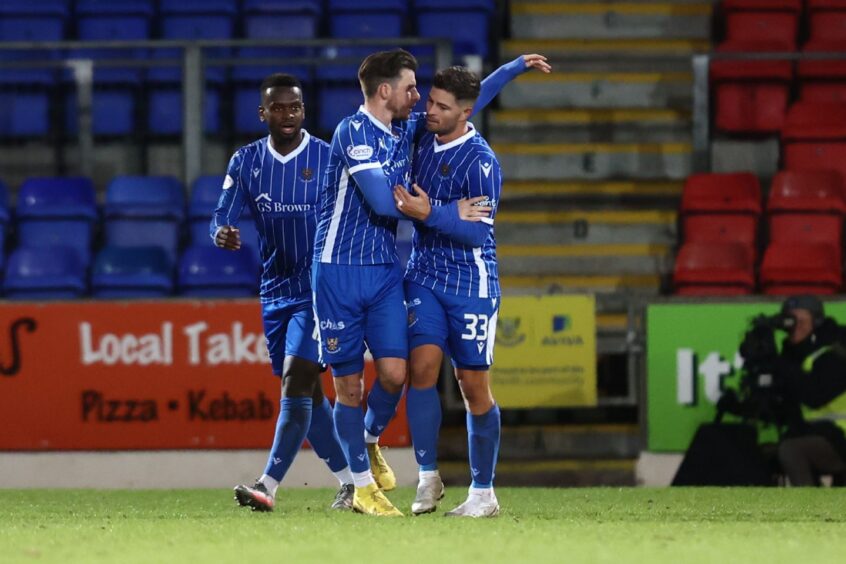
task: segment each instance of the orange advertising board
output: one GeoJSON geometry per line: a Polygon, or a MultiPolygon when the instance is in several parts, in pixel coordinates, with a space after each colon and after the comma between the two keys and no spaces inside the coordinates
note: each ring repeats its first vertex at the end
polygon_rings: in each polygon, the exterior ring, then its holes
{"type": "MultiPolygon", "coordinates": [[[[0,450],[253,449],[271,446],[280,399],[280,380],[272,374],[257,300],[196,301],[169,300],[161,301],[26,303],[0,303],[0,450]]],[[[410,443],[403,398],[396,416],[381,438],[384,445],[403,446],[410,443]]],[[[324,389],[330,399],[334,398],[331,373],[323,373],[324,389]]],[[[372,362],[366,364],[367,389],[376,375],[372,362]]]]}

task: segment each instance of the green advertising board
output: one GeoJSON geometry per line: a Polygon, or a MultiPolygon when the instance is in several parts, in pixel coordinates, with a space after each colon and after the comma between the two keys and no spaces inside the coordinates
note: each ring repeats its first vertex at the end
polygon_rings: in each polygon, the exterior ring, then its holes
{"type": "MultiPolygon", "coordinates": [[[[650,304],[647,309],[647,400],[648,450],[658,452],[682,452],[687,449],[699,425],[713,421],[716,413],[716,403],[724,389],[737,389],[740,379],[742,362],[738,349],[752,318],[759,314],[774,314],[780,310],[780,302],[761,303],[706,304],[650,304]]],[[[846,322],[846,303],[825,303],[826,314],[835,318],[840,323],[846,322]]],[[[773,429],[764,429],[763,440],[775,438],[773,429]]],[[[785,334],[778,333],[777,338],[780,343],[785,334]]]]}

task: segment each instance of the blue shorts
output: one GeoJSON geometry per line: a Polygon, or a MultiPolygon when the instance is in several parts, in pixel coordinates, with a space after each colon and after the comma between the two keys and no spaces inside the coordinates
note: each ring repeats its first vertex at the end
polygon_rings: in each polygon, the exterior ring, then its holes
{"type": "Polygon", "coordinates": [[[450,356],[454,365],[459,368],[471,370],[487,370],[493,362],[493,356],[498,312],[500,298],[484,298],[450,295],[421,286],[415,282],[405,281],[405,289],[408,312],[408,336],[410,349],[427,344],[437,345],[450,356]]]}
{"type": "Polygon", "coordinates": [[[262,305],[262,315],[265,336],[274,374],[282,377],[284,358],[288,356],[295,356],[315,363],[319,363],[319,344],[315,327],[312,304],[310,294],[291,298],[262,305]]]}
{"type": "Polygon", "coordinates": [[[402,268],[397,264],[354,266],[314,262],[312,269],[315,312],[319,321],[319,334],[323,362],[332,365],[334,376],[346,376],[363,370],[363,356],[366,345],[375,359],[390,357],[408,359],[408,345],[405,328],[406,324],[406,310],[404,301],[402,268]]]}

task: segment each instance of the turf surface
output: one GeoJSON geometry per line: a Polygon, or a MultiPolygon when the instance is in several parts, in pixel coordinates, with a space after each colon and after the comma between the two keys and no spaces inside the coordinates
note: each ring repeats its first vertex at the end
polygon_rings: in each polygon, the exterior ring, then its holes
{"type": "MultiPolygon", "coordinates": [[[[525,564],[540,562],[634,562],[655,563],[846,562],[846,489],[539,489],[503,488],[496,491],[503,509],[499,518],[486,520],[444,519],[442,512],[414,518],[380,519],[326,510],[335,492],[324,489],[284,490],[275,513],[260,514],[236,507],[228,490],[128,491],[60,490],[0,490],[0,562],[184,562],[194,564],[221,562],[311,562],[384,564],[395,562],[506,562],[525,564]]],[[[405,511],[413,498],[413,489],[401,489],[389,497],[405,511]]],[[[449,488],[442,510],[463,501],[465,488],[449,488]]]]}

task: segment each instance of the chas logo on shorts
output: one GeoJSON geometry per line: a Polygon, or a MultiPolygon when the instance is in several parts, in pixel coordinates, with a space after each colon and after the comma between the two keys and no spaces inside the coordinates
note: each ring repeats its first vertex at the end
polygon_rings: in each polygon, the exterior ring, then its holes
{"type": "Polygon", "coordinates": [[[351,159],[358,160],[366,160],[370,158],[373,154],[373,148],[367,145],[349,145],[346,149],[347,154],[351,159]]]}
{"type": "Polygon", "coordinates": [[[339,331],[344,329],[345,325],[343,321],[336,322],[330,319],[325,320],[320,320],[320,330],[332,330],[339,331]]]}

